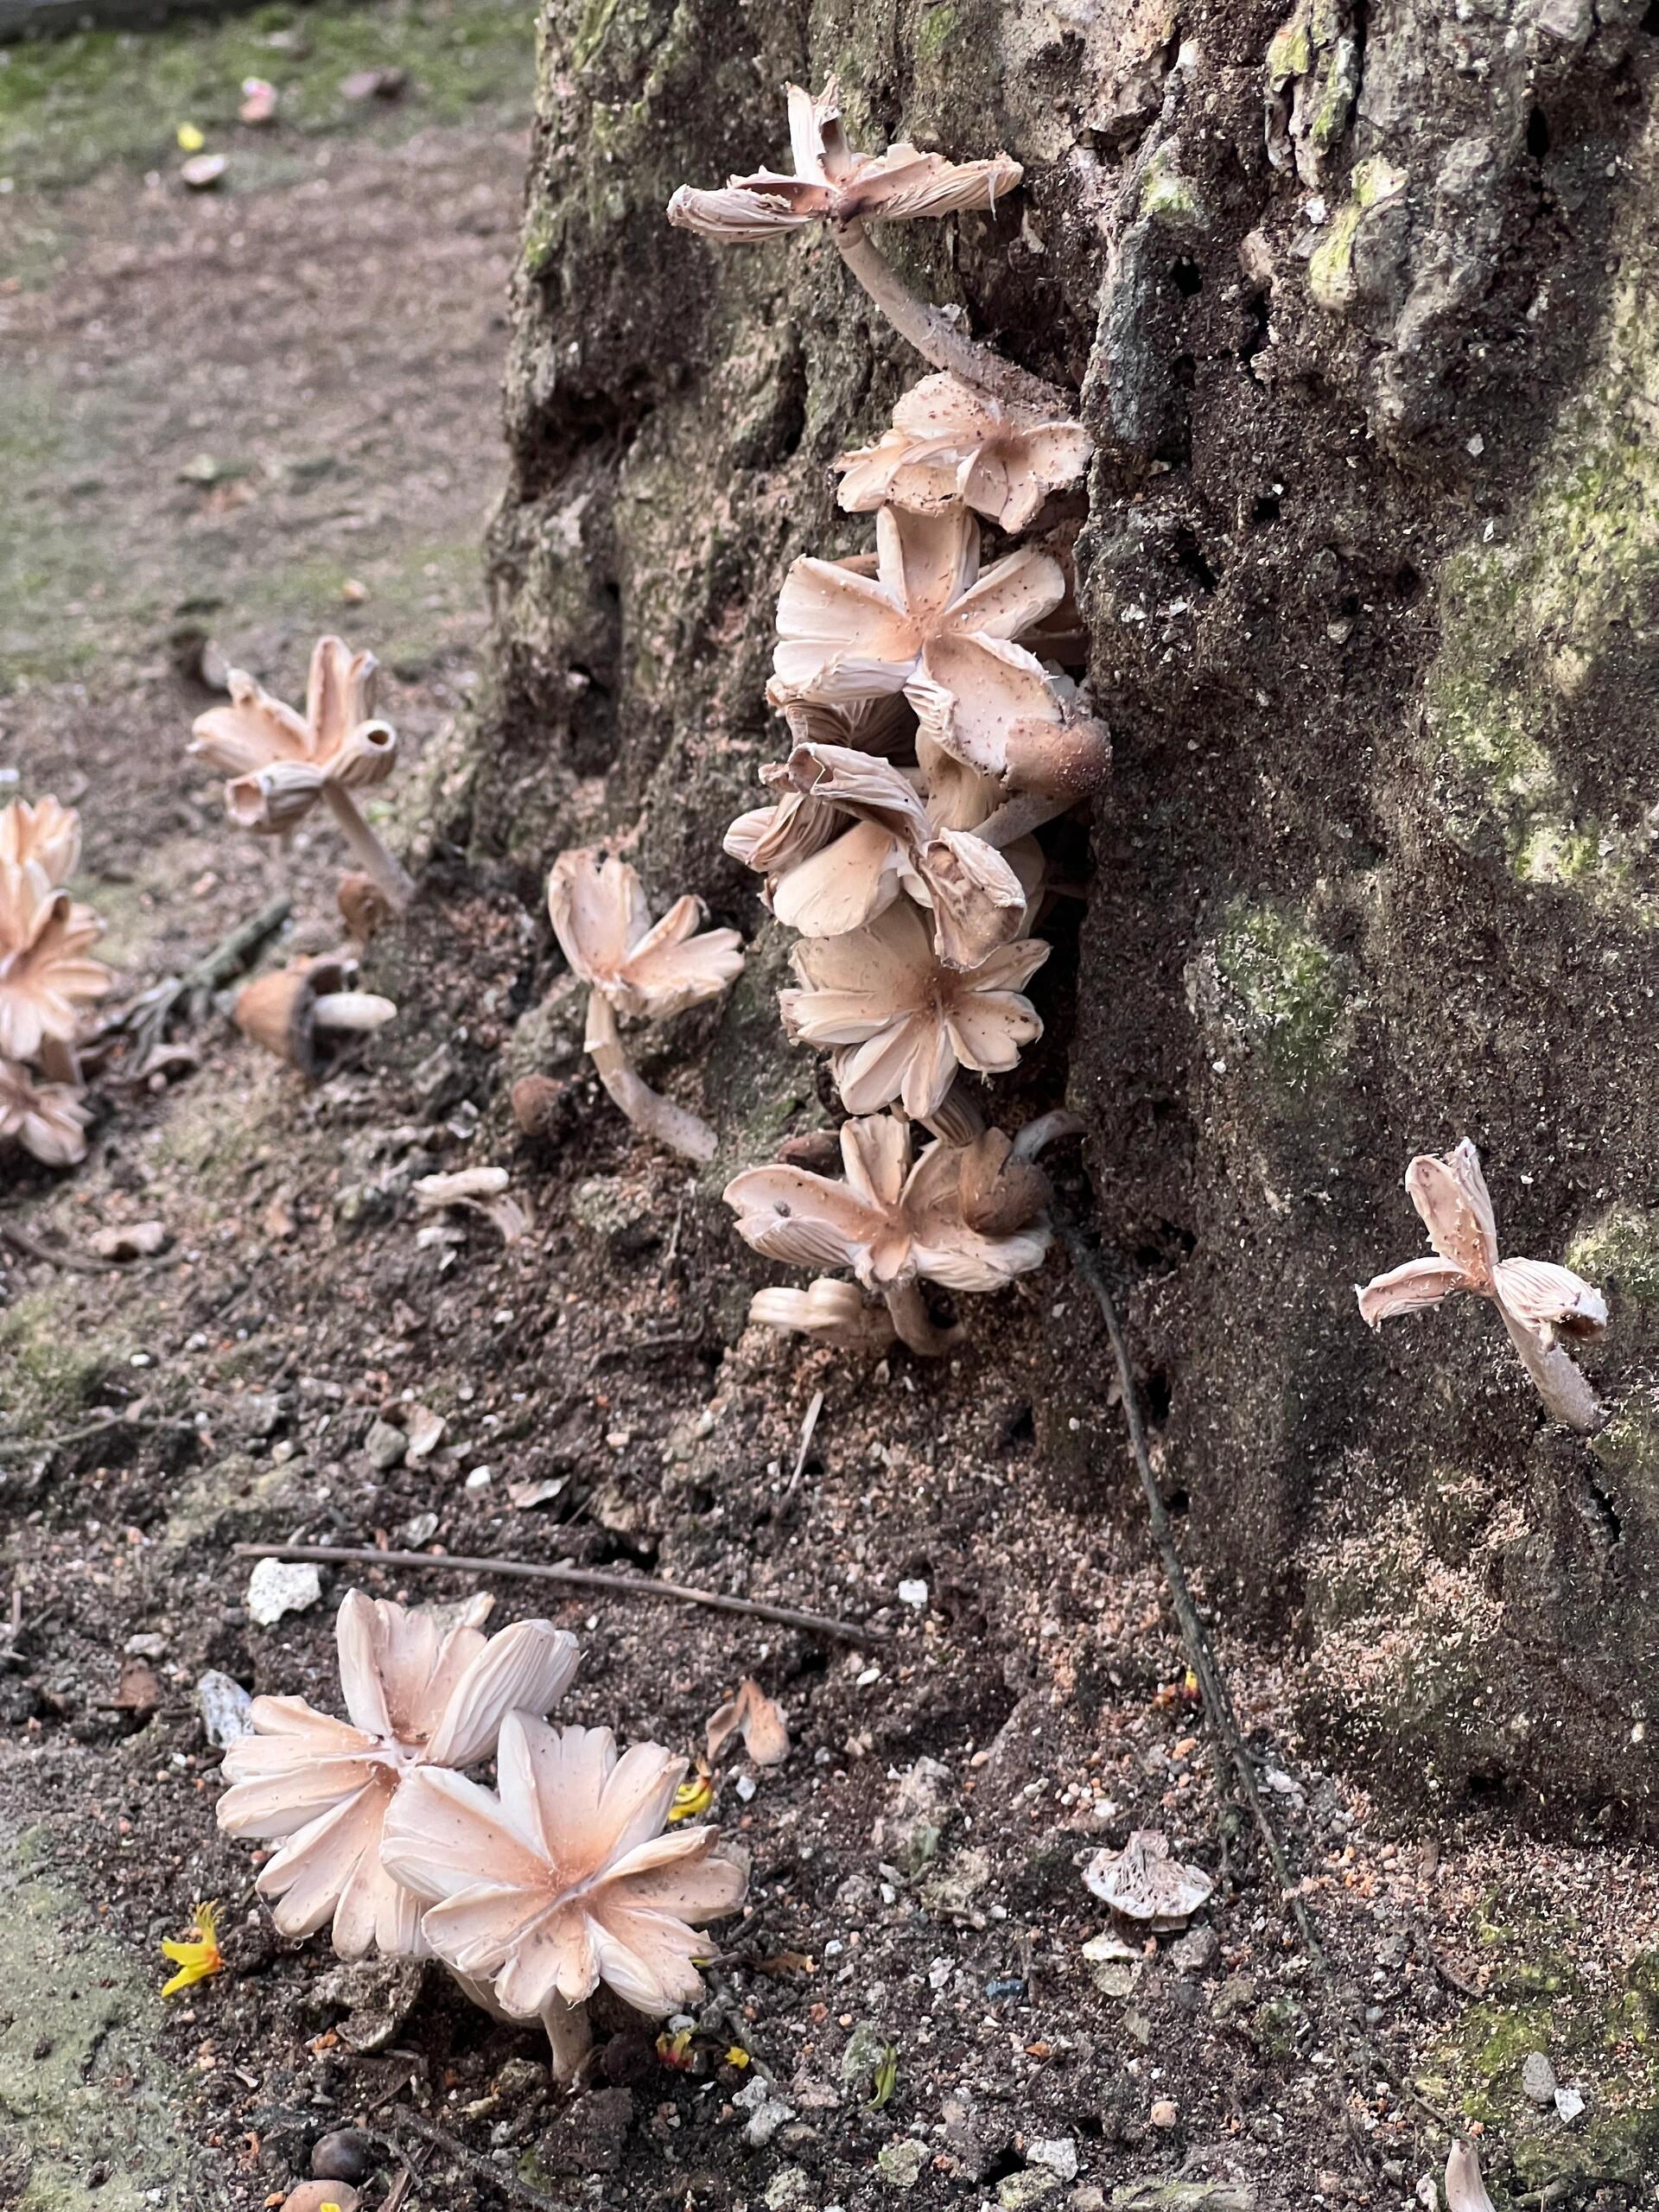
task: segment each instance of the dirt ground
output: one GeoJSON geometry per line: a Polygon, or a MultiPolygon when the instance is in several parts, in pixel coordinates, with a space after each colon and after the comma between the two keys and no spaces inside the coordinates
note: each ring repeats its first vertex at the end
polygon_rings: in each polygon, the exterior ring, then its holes
{"type": "Polygon", "coordinates": [[[1063,1461],[1039,1446],[1033,1375],[1108,1357],[1090,1296],[1058,1254],[940,1367],[899,1355],[875,1370],[744,1331],[741,1298],[704,1268],[724,1220],[687,1169],[638,1143],[567,1053],[560,1125],[532,1145],[505,1110],[518,1022],[551,993],[554,1046],[570,1014],[544,919],[462,855],[467,714],[486,643],[478,544],[500,467],[497,396],[532,79],[527,21],[476,0],[451,10],[266,10],[228,26],[0,54],[0,764],[4,797],[54,791],[83,809],[86,879],[125,998],[187,966],[281,890],[293,898],[283,952],[329,946],[338,854],[321,829],[272,851],[226,829],[217,785],[181,756],[218,651],[293,697],[319,630],[374,645],[412,759],[384,818],[425,870],[407,933],[368,963],[403,1009],[392,1031],[315,1090],[251,1052],[216,1007],[173,1033],[187,1052],[142,1077],[118,1049],[102,1068],[93,1157],[67,1179],[7,1163],[0,1276],[0,1493],[10,1627],[0,1630],[0,2202],[32,2208],[276,2205],[329,2128],[372,2130],[368,2205],[1055,2206],[1209,2212],[1422,2204],[1456,2124],[1477,2131],[1498,2203],[1633,2208],[1659,2202],[1659,1868],[1623,1842],[1554,1834],[1510,1800],[1445,1804],[1343,1764],[1318,1730],[1295,1643],[1217,1639],[1324,1954],[1298,1942],[1249,1832],[1224,1803],[1120,1434],[1080,1435],[1063,1461]],[[196,1684],[207,1669],[337,1710],[331,1611],[345,1588],[448,1603],[482,1586],[460,1571],[325,1570],[323,1603],[262,1629],[247,1614],[247,1540],[445,1550],[652,1573],[842,1619],[836,1639],[658,1599],[495,1584],[497,1624],[545,1608],[587,1650],[563,1714],[696,1753],[709,1713],[749,1673],[785,1706],[794,1743],[781,1769],[719,1768],[713,1815],[753,1853],[754,1883],[677,2064],[619,2012],[578,2098],[552,2095],[536,2040],[472,2011],[435,1969],[352,1968],[275,1936],[254,1896],[255,1854],[219,1837],[196,1684]],[[1147,1826],[1217,1877],[1211,1907],[1131,1960],[1087,1955],[1105,1920],[1080,1867],[1147,1826]],[[477,1216],[423,1236],[409,1187],[424,1172],[504,1163],[533,1225],[510,1245],[477,1216]],[[164,2004],[161,1950],[205,1897],[220,1901],[226,1970],[164,2004]],[[181,124],[230,156],[222,188],[193,196],[177,181],[181,124]],[[1524,2094],[1522,2065],[1540,2050],[1586,2104],[1571,2124],[1524,2094]],[[88,1266],[100,1230],[161,1222],[160,1258],[88,1266]],[[381,1447],[417,1406],[442,1417],[440,1446],[413,1464],[381,1447]],[[273,79],[284,104],[264,134],[232,121],[243,75],[273,79]],[[405,68],[400,98],[346,101],[340,79],[360,67],[405,68]]]}

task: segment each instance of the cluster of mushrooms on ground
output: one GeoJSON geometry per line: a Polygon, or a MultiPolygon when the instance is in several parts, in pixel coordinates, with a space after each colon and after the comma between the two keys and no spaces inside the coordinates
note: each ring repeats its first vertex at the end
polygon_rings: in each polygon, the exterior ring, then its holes
{"type": "MultiPolygon", "coordinates": [[[[961,1336],[931,1313],[922,1285],[988,1294],[1043,1263],[1052,1234],[1042,1147],[1081,1126],[1057,1112],[1008,1134],[987,1120],[983,1077],[1009,1071],[1043,1030],[1029,988],[1050,952],[1036,927],[1053,895],[1039,832],[1101,789],[1110,749],[1074,677],[1084,655],[1065,531],[1034,537],[1052,495],[1082,478],[1092,450],[1064,394],[987,351],[953,319],[911,296],[870,239],[870,226],[992,207],[1022,175],[1007,156],[958,164],[901,143],[873,157],[851,150],[833,88],[787,93],[793,175],[765,171],[673,195],[669,220],[716,244],[764,243],[820,226],[871,299],[931,365],[876,442],[837,461],[842,509],[873,518],[874,553],[795,561],[780,592],[770,702],[788,728],[786,757],[761,771],[764,801],[729,825],[725,849],[759,875],[766,909],[798,936],[779,1012],[791,1039],[825,1049],[846,1116],[836,1137],[798,1139],[726,1186],[739,1235],[760,1254],[817,1272],[806,1286],[760,1291],[751,1319],[861,1354],[939,1354],[961,1336]]],[[[558,2077],[575,2080],[586,2047],[585,2004],[601,1983],[658,2019],[697,1997],[704,1923],[741,1909],[747,1870],[714,1829],[684,1823],[684,1761],[652,1743],[620,1751],[608,1730],[548,1723],[579,1661],[573,1637],[538,1619],[486,1637],[478,1611],[453,1621],[350,1592],[337,1620],[342,1721],[291,1697],[261,1697],[225,1761],[219,1825],[272,1849],[257,1878],[283,1935],[305,1938],[329,1923],[339,1953],[436,1957],[481,2005],[545,2024],[558,2077]]],[[[405,908],[416,888],[358,804],[396,766],[397,734],[372,711],[373,658],[328,637],[315,646],[303,715],[232,671],[227,700],[197,721],[190,751],[223,777],[232,823],[279,836],[319,807],[334,818],[356,864],[339,888],[345,949],[262,975],[239,993],[233,1018],[248,1037],[315,1080],[397,1008],[354,985],[355,953],[405,908]]],[[[49,798],[0,811],[0,1136],[57,1168],[85,1157],[89,1122],[79,1047],[97,1045],[86,1013],[112,978],[89,954],[99,923],[65,887],[79,858],[76,815],[49,798]]],[[[718,1149],[709,1125],[647,1085],[630,1059],[624,1026],[664,1020],[724,993],[742,970],[744,944],[685,894],[654,921],[639,874],[614,851],[560,854],[547,885],[551,925],[570,969],[588,988],[585,1049],[615,1105],[650,1139],[703,1165],[718,1149]]],[[[1560,1266],[1503,1257],[1474,1147],[1412,1161],[1406,1184],[1434,1248],[1358,1292],[1370,1325],[1467,1290],[1491,1300],[1552,1415],[1582,1433],[1601,1421],[1598,1399],[1563,1346],[1605,1325],[1600,1294],[1560,1266]]],[[[1157,1839],[1136,1838],[1101,1881],[1202,1884],[1195,1870],[1155,1866],[1157,1839]]],[[[503,1173],[430,1178],[424,1203],[505,1203],[503,1173]]],[[[1472,2158],[1459,2148],[1446,2178],[1448,2202],[1472,2212],[1487,2202],[1472,2158]]]]}

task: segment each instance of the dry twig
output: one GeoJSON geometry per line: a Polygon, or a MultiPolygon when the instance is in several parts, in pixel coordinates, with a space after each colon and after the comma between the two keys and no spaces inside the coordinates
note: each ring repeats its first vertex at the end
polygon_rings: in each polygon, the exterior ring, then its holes
{"type": "Polygon", "coordinates": [[[194,1017],[213,992],[245,970],[288,918],[292,902],[284,893],[238,925],[185,973],[165,979],[107,1018],[94,1033],[97,1040],[124,1032],[132,1039],[136,1065],[142,1067],[150,1052],[164,1041],[168,1027],[181,1007],[187,1017],[194,1017]]]}
{"type": "Polygon", "coordinates": [[[869,1624],[848,1622],[763,1601],[749,1599],[663,1580],[577,1567],[569,1562],[543,1563],[476,1556],[378,1549],[372,1547],[240,1544],[232,1547],[234,1556],[334,1564],[363,1564],[422,1570],[490,1573],[529,1580],[543,1580],[630,1597],[664,1598],[763,1619],[859,1646],[886,1640],[887,1631],[869,1624]]]}
{"type": "Polygon", "coordinates": [[[393,2107],[392,2120],[445,2154],[482,2184],[514,2202],[537,2208],[539,2212],[567,2212],[563,2202],[524,2183],[509,2167],[503,2167],[468,2148],[452,2134],[404,2105],[393,2107]]]}

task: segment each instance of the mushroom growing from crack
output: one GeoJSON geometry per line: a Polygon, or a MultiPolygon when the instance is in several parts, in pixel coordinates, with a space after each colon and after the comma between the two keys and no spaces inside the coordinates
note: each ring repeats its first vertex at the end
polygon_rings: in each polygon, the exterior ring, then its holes
{"type": "MultiPolygon", "coordinates": [[[[784,1163],[749,1168],[734,1178],[723,1192],[744,1240],[766,1256],[802,1265],[850,1268],[860,1283],[883,1296],[898,1337],[915,1352],[933,1357],[950,1349],[962,1331],[939,1331],[929,1315],[918,1286],[923,1279],[963,1294],[994,1291],[1043,1263],[1052,1235],[1039,1206],[1018,1225],[993,1235],[970,1226],[962,1209],[965,1147],[935,1141],[911,1164],[911,1128],[902,1116],[880,1115],[849,1120],[839,1132],[845,1179],[839,1181],[784,1163]]],[[[793,1318],[780,1321],[752,1308],[751,1319],[791,1327],[800,1325],[793,1318]]]]}
{"type": "Polygon", "coordinates": [[[1474,1144],[1465,1138],[1446,1156],[1420,1155],[1413,1159],[1405,1177],[1406,1188],[1427,1230],[1437,1257],[1409,1262],[1356,1288],[1361,1315],[1375,1329],[1389,1318],[1421,1310],[1459,1292],[1484,1297],[1495,1305],[1522,1364],[1550,1413],[1565,1425],[1586,1434],[1601,1427],[1606,1417],[1595,1392],[1561,1345],[1560,1338],[1581,1342],[1598,1337],[1606,1326],[1607,1307],[1600,1293],[1569,1269],[1552,1263],[1500,1257],[1492,1205],[1474,1144]]]}
{"type": "Polygon", "coordinates": [[[520,1711],[502,1723],[497,1761],[499,1796],[459,1774],[427,1769],[410,1776],[388,1815],[381,1855],[391,1877],[432,1903],[420,1922],[423,1940],[467,1983],[481,1985],[510,2018],[542,2018],[550,2038],[555,2078],[569,2083],[591,2042],[585,2005],[602,1980],[634,2009],[658,2018],[703,1995],[697,1962],[709,1948],[693,1925],[736,1910],[747,1888],[745,1868],[718,1852],[719,1831],[703,1827],[664,1831],[687,1762],[655,1745],[637,1745],[620,1756],[609,1729],[550,1726],[520,1711]]]}
{"type": "Polygon", "coordinates": [[[560,855],[550,875],[547,902],[555,933],[571,969],[588,988],[585,1047],[608,1095],[636,1127],[686,1158],[707,1163],[718,1149],[715,1133],[703,1120],[653,1091],[638,1074],[622,1044],[616,1016],[659,1021],[721,995],[741,973],[745,955],[738,932],[728,928],[698,931],[705,910],[695,896],[684,895],[653,926],[641,879],[628,863],[588,849],[575,849],[560,855]]]}
{"type": "Polygon", "coordinates": [[[112,980],[107,967],[86,956],[103,928],[96,914],[63,887],[79,861],[79,822],[77,813],[48,796],[34,805],[16,800],[0,810],[0,1138],[10,1138],[48,1166],[71,1166],[85,1156],[86,1114],[79,1103],[83,1084],[77,1046],[85,1007],[105,994],[112,980]],[[35,1084],[27,1063],[36,1062],[47,1081],[35,1084]]]}
{"type": "Polygon", "coordinates": [[[994,208],[997,199],[1020,185],[1024,169],[1007,155],[958,164],[899,141],[880,156],[859,155],[850,148],[842,122],[838,88],[833,78],[817,97],[792,84],[785,88],[794,175],[762,169],[709,191],[681,186],[668,202],[668,219],[721,244],[766,242],[823,221],[845,265],[891,324],[934,368],[952,372],[978,388],[1046,415],[1065,415],[1065,401],[1055,387],[1010,364],[967,334],[951,318],[913,295],[869,238],[865,225],[994,208]]]}
{"type": "Polygon", "coordinates": [[[230,704],[212,709],[196,720],[188,751],[228,778],[225,798],[232,821],[264,835],[290,830],[321,802],[329,810],[359,866],[396,910],[402,911],[413,894],[413,881],[360,811],[353,793],[384,781],[397,763],[397,739],[391,725],[370,714],[377,664],[371,652],[355,652],[336,636],[325,636],[313,650],[304,716],[268,693],[245,671],[229,671],[230,704]]]}
{"type": "Polygon", "coordinates": [[[1049,417],[1029,407],[1004,403],[946,372],[926,378],[901,397],[893,409],[893,426],[875,445],[844,454],[833,465],[842,477],[838,502],[848,512],[868,512],[887,505],[925,514],[941,512],[959,502],[1013,535],[1029,528],[1052,492],[1072,484],[1085,470],[1094,448],[1087,432],[1069,419],[1049,417]]]}
{"type": "Polygon", "coordinates": [[[376,1945],[386,1955],[428,1955],[419,1936],[420,1902],[382,1864],[380,1845],[386,1817],[416,1776],[477,1764],[494,1755],[502,1724],[513,1711],[543,1713],[560,1698],[575,1672],[579,1654],[574,1637],[543,1620],[524,1620],[486,1639],[479,1624],[490,1602],[477,1600],[447,1632],[433,1613],[352,1591],[340,1604],[336,1627],[340,1684],[349,1720],[334,1719],[297,1697],[256,1698],[249,1710],[254,1732],[228,1747],[221,1770],[231,1786],[219,1802],[218,1825],[229,1834],[280,1844],[256,1881],[280,1934],[302,1938],[331,1921],[334,1947],[342,1958],[360,1958],[376,1945]]]}
{"type": "Polygon", "coordinates": [[[394,1018],[397,1008],[389,998],[349,988],[350,963],[333,958],[300,960],[249,983],[238,996],[232,1018],[251,1039],[294,1066],[311,1082],[326,1073],[349,1039],[372,1033],[394,1018]]]}
{"type": "Polygon", "coordinates": [[[1043,1022],[1020,988],[1048,957],[1050,946],[1039,939],[1016,938],[970,967],[947,967],[936,953],[919,910],[901,899],[866,927],[834,938],[802,940],[790,956],[801,988],[779,994],[784,1024],[792,1039],[833,1046],[832,1070],[845,1107],[853,1115],[868,1115],[896,1100],[913,1120],[927,1121],[939,1114],[963,1067],[983,1073],[1007,1071],[1018,1064],[1020,1048],[1042,1035],[1043,1022]]]}

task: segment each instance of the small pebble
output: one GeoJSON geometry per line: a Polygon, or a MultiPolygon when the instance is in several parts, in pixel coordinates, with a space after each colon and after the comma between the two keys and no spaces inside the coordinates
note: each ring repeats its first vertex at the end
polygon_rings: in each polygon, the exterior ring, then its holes
{"type": "Polygon", "coordinates": [[[321,1580],[315,1564],[288,1562],[269,1558],[260,1560],[253,1567],[245,1599],[249,1616],[257,1625],[270,1626],[289,1612],[303,1611],[320,1602],[321,1595],[321,1580]]]}
{"type": "Polygon", "coordinates": [[[1174,2101],[1166,2098],[1155,2101],[1151,2106],[1148,2116],[1152,2126],[1165,2130],[1173,2129],[1179,2123],[1179,2110],[1174,2101]]]}
{"type": "Polygon", "coordinates": [[[1526,2056],[1522,2069],[1522,2085],[1524,2094],[1533,2102],[1541,2107],[1549,2107],[1554,2102],[1556,2094],[1556,2078],[1550,2059],[1542,2051],[1533,2051],[1526,2056]]]}
{"type": "Polygon", "coordinates": [[[196,1687],[196,1698],[208,1743],[221,1751],[254,1732],[250,1715],[251,1694],[233,1678],[219,1670],[208,1670],[199,1678],[196,1687]]]}
{"type": "Polygon", "coordinates": [[[403,1462],[408,1449],[409,1439],[404,1429],[378,1418],[372,1425],[365,1437],[363,1449],[372,1465],[380,1471],[390,1471],[403,1462]]]}
{"type": "Polygon", "coordinates": [[[368,2179],[374,2164],[374,2139],[363,2129],[348,2127],[333,2131],[319,2139],[310,2157],[312,2175],[323,2179],[357,2183],[368,2179]]]}
{"type": "Polygon", "coordinates": [[[1075,2139],[1069,2138],[1037,2139],[1027,2145],[1024,2154],[1027,2164],[1046,2169],[1065,2182],[1075,2180],[1078,2169],[1078,2155],[1075,2139]]]}

